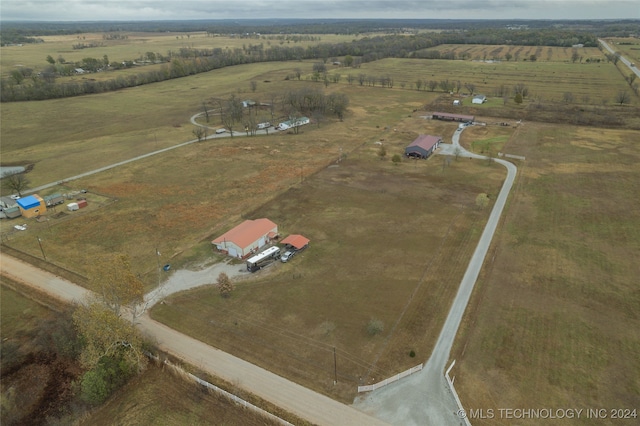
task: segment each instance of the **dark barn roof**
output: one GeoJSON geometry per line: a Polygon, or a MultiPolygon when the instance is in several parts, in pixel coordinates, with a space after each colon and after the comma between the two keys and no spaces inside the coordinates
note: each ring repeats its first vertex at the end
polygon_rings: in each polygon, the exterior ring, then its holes
{"type": "Polygon", "coordinates": [[[466,115],[454,114],[442,112],[432,112],[432,118],[435,119],[454,121],[468,122],[472,122],[475,118],[474,116],[466,115]]]}
{"type": "Polygon", "coordinates": [[[426,157],[432,152],[437,144],[442,141],[442,137],[423,134],[417,137],[411,144],[406,147],[405,152],[406,155],[417,155],[422,157],[426,157]]]}

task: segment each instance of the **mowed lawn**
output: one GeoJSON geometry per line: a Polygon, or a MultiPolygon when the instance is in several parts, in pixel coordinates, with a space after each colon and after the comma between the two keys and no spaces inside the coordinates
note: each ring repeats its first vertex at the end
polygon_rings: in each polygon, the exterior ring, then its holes
{"type": "MultiPolygon", "coordinates": [[[[510,206],[475,291],[452,355],[458,361],[455,368],[456,386],[465,408],[474,409],[525,408],[602,408],[607,410],[607,420],[582,418],[579,424],[637,424],[637,420],[612,420],[610,409],[640,409],[640,319],[639,260],[640,256],[640,203],[635,195],[640,177],[637,132],[527,123],[509,145],[509,152],[526,156],[511,197],[510,206]]],[[[513,419],[471,420],[474,425],[512,424],[513,419]]],[[[522,425],[541,424],[539,420],[519,420],[522,425]]]]}
{"type": "MultiPolygon", "coordinates": [[[[423,362],[428,358],[489,211],[475,206],[475,197],[484,191],[494,198],[506,173],[501,166],[480,161],[455,160],[447,167],[438,155],[427,161],[405,161],[398,165],[377,157],[379,145],[370,142],[350,154],[347,159],[316,174],[251,213],[251,217],[268,217],[279,225],[282,235],[300,233],[311,239],[310,247],[286,264],[278,263],[253,275],[251,281],[239,281],[230,299],[223,299],[213,286],[171,297],[153,309],[153,317],[208,343],[340,400],[351,403],[359,384],[376,382],[423,362]],[[382,325],[379,334],[371,335],[367,328],[373,319],[382,325]],[[337,368],[337,384],[333,384],[337,368]]],[[[392,132],[385,142],[393,152],[402,137],[392,132]]],[[[422,124],[423,130],[428,128],[428,121],[419,118],[405,127],[422,124]]],[[[456,125],[448,124],[452,132],[456,125]]]]}

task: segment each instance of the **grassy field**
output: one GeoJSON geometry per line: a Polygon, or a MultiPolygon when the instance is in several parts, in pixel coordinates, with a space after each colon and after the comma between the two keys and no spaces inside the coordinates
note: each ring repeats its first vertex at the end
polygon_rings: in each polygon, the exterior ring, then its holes
{"type": "MultiPolygon", "coordinates": [[[[116,34],[127,38],[111,40],[104,39],[105,33],[86,33],[74,35],[43,36],[44,43],[26,44],[19,46],[4,46],[0,48],[0,74],[3,78],[9,75],[12,70],[24,66],[40,71],[49,65],[45,58],[49,55],[56,60],[61,56],[67,62],[77,62],[88,57],[100,59],[107,55],[110,62],[132,61],[143,58],[147,52],[168,56],[170,51],[176,52],[183,48],[198,49],[210,49],[217,48],[228,49],[243,48],[243,46],[263,44],[264,48],[281,45],[306,47],[320,43],[339,43],[352,41],[357,36],[337,35],[314,35],[316,41],[301,41],[297,42],[263,39],[247,39],[225,36],[208,37],[205,32],[179,33],[136,33],[120,32],[116,34]],[[75,44],[94,44],[98,47],[80,49],[72,49],[75,44]]],[[[121,73],[105,73],[113,78],[121,73]]],[[[145,71],[146,67],[135,69],[145,71]]]]}
{"type": "Polygon", "coordinates": [[[574,50],[586,61],[586,59],[605,59],[604,55],[598,48],[588,47],[577,48],[565,47],[543,46],[525,46],[503,45],[445,45],[436,46],[433,50],[437,50],[443,53],[448,52],[454,53],[459,57],[466,55],[470,60],[479,61],[489,60],[506,61],[506,55],[511,54],[511,61],[529,61],[532,54],[535,55],[538,61],[553,62],[571,62],[571,60],[574,50]]]}
{"type": "MultiPolygon", "coordinates": [[[[91,258],[107,251],[125,252],[149,288],[158,283],[158,261],[178,267],[217,260],[208,241],[245,219],[266,216],[278,223],[283,234],[302,233],[311,239],[311,247],[288,264],[275,267],[239,283],[231,299],[222,300],[211,288],[177,296],[155,310],[154,315],[193,335],[343,401],[351,401],[356,384],[374,382],[426,360],[489,211],[477,209],[474,199],[482,191],[494,197],[504,176],[503,168],[480,161],[447,161],[436,156],[427,161],[394,163],[389,161],[420,133],[436,134],[449,141],[456,124],[426,121],[419,117],[442,93],[412,90],[415,79],[472,81],[489,96],[498,85],[525,82],[542,108],[569,90],[583,104],[603,109],[626,83],[612,64],[572,64],[545,48],[539,61],[488,63],[465,61],[390,59],[365,64],[350,73],[394,76],[394,89],[346,84],[345,78],[323,90],[347,93],[351,105],[343,123],[328,117],[319,125],[306,126],[299,135],[278,133],[265,137],[212,139],[50,189],[64,194],[85,187],[91,208],[71,214],[59,210],[48,222],[27,221],[29,230],[8,235],[16,221],[0,222],[4,243],[41,258],[38,236],[50,261],[87,276],[91,274],[91,258]],[[366,332],[372,319],[384,325],[376,336],[366,332]],[[338,386],[333,385],[333,347],[337,354],[338,386]],[[387,148],[387,160],[378,159],[379,141],[387,148]]],[[[638,359],[638,294],[633,285],[639,272],[631,260],[638,258],[638,220],[634,186],[637,181],[637,131],[525,123],[523,127],[490,126],[465,130],[463,143],[477,151],[500,151],[527,156],[494,250],[465,321],[465,335],[456,343],[457,381],[464,403],[471,408],[542,405],[553,402],[616,407],[615,402],[638,406],[638,359]]],[[[234,93],[243,98],[266,100],[273,94],[311,85],[309,81],[284,81],[295,67],[310,75],[310,61],[240,66],[118,92],[60,100],[0,105],[3,164],[34,164],[28,176],[34,187],[194,138],[189,118],[202,110],[202,102],[234,93]],[[258,90],[250,93],[250,80],[259,81],[258,90]]],[[[504,121],[498,114],[518,108],[491,98],[485,106],[462,109],[489,123],[504,121]]],[[[342,67],[330,72],[347,74],[342,67]]]]}
{"type": "Polygon", "coordinates": [[[151,366],[141,375],[135,378],[115,395],[79,424],[85,425],[144,424],[181,425],[207,425],[216,424],[234,426],[264,426],[280,424],[255,413],[231,401],[225,397],[206,390],[166,368],[151,366]]]}
{"type": "Polygon", "coordinates": [[[615,51],[619,52],[623,56],[636,64],[636,66],[640,66],[640,41],[636,38],[614,38],[606,40],[611,46],[615,51]]]}
{"type": "MultiPolygon", "coordinates": [[[[456,387],[466,408],[479,409],[518,408],[639,408],[640,330],[638,278],[640,271],[636,261],[640,256],[640,206],[637,198],[630,196],[640,176],[637,166],[640,155],[634,143],[638,132],[590,129],[529,123],[521,128],[509,145],[510,152],[526,156],[502,227],[489,257],[493,259],[484,269],[454,348],[456,387]]],[[[611,419],[584,420],[576,424],[637,424],[637,419],[626,421],[611,419]]],[[[512,424],[509,420],[471,420],[474,425],[512,424]]],[[[523,421],[522,425],[539,424],[539,420],[523,421]]]]}
{"type": "MultiPolygon", "coordinates": [[[[466,266],[466,260],[475,246],[488,212],[475,207],[475,196],[484,191],[494,198],[505,172],[498,165],[459,160],[445,168],[441,158],[435,157],[427,162],[406,161],[400,165],[380,160],[376,154],[378,145],[367,143],[338,165],[325,169],[251,213],[249,217],[267,217],[279,224],[282,234],[301,233],[311,239],[310,248],[285,265],[280,263],[255,275],[250,282],[240,282],[231,299],[222,299],[214,288],[206,288],[170,298],[151,312],[154,317],[219,348],[236,354],[268,369],[346,402],[352,401],[358,384],[376,382],[422,362],[428,357],[466,266]],[[372,319],[382,321],[384,330],[371,336],[366,330],[372,319]],[[337,349],[338,386],[333,385],[333,347],[337,349]],[[417,358],[409,356],[413,349],[417,358]]],[[[384,139],[388,150],[394,151],[415,137],[395,133],[384,139]]],[[[419,119],[413,126],[429,129],[426,121],[419,119]]]]}
{"type": "MultiPolygon", "coordinates": [[[[341,69],[331,71],[344,76],[343,81],[350,72],[356,79],[359,73],[379,77],[389,75],[394,78],[394,87],[415,88],[415,81],[420,80],[436,81],[449,80],[475,84],[475,92],[484,94],[502,105],[502,98],[494,95],[502,84],[508,89],[509,98],[513,97],[511,90],[516,84],[523,83],[529,88],[529,98],[544,102],[563,102],[564,94],[568,92],[572,94],[575,103],[586,105],[600,105],[615,102],[615,95],[621,91],[628,90],[628,85],[612,63],[598,63],[544,62],[522,62],[506,61],[493,63],[455,60],[399,59],[392,58],[363,64],[359,69],[350,71],[341,69]]],[[[633,106],[640,104],[637,96],[632,96],[630,102],[633,106]]],[[[469,92],[463,86],[461,92],[469,92]]],[[[435,91],[443,93],[439,87],[435,91]]]]}

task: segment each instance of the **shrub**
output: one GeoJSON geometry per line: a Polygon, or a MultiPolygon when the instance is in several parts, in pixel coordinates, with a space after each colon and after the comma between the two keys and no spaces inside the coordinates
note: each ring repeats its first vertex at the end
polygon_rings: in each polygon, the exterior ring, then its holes
{"type": "Polygon", "coordinates": [[[394,154],[392,158],[392,162],[397,165],[398,164],[402,161],[402,157],[398,154],[394,154]]]}
{"type": "Polygon", "coordinates": [[[367,325],[367,332],[370,336],[374,336],[380,333],[384,330],[384,325],[382,321],[378,319],[371,319],[367,325]]]}

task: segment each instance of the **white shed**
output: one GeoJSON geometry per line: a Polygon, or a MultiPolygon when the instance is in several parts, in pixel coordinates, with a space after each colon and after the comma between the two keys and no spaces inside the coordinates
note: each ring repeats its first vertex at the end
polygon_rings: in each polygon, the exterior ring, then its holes
{"type": "Polygon", "coordinates": [[[475,95],[472,100],[472,103],[475,104],[482,104],[486,102],[487,100],[485,95],[475,95]]]}

